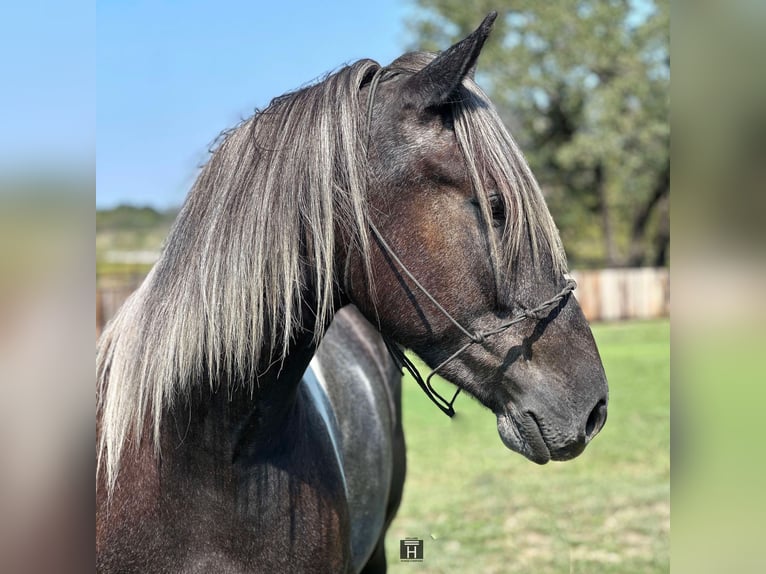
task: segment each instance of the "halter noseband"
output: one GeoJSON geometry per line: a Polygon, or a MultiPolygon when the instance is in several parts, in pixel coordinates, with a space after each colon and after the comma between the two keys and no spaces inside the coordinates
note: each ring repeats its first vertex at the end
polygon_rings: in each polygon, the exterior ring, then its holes
{"type": "MultiPolygon", "coordinates": [[[[533,308],[524,310],[512,316],[508,321],[490,329],[473,331],[465,327],[442,306],[438,301],[417,279],[396,254],[373,223],[369,221],[369,227],[380,246],[396,264],[399,268],[445,317],[470,339],[455,352],[431,370],[424,380],[414,363],[406,356],[403,347],[383,334],[383,339],[389,352],[400,369],[406,369],[428,397],[439,409],[450,417],[454,416],[455,412],[453,405],[461,390],[459,386],[450,400],[445,399],[432,385],[431,380],[440,370],[475,344],[484,344],[487,338],[502,333],[514,325],[528,319],[541,320],[548,316],[552,310],[576,288],[576,282],[568,277],[563,289],[553,297],[533,308]]],[[[370,82],[370,89],[368,99],[367,128],[368,139],[371,132],[372,109],[378,85],[382,79],[389,79],[400,72],[379,68],[370,82]],[[385,73],[387,78],[381,78],[385,73]]],[[[352,248],[349,246],[344,273],[344,287],[348,292],[348,272],[352,248]]]]}

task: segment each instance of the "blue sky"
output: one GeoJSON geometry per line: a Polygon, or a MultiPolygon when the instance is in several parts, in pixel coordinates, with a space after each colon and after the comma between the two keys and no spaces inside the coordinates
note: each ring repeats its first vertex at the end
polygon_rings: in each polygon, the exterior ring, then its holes
{"type": "MultiPolygon", "coordinates": [[[[73,24],[76,17],[92,23],[92,13],[80,14],[69,5],[53,15],[36,6],[41,0],[32,0],[15,8],[33,19],[38,12],[53,16],[35,24],[46,43],[37,43],[22,35],[12,19],[0,23],[0,33],[12,34],[9,46],[22,46],[36,58],[51,64],[51,80],[57,91],[34,89],[17,97],[37,113],[32,130],[24,123],[34,116],[21,114],[8,119],[20,135],[6,139],[9,149],[53,126],[58,137],[51,145],[81,156],[94,153],[96,138],[98,143],[97,180],[97,207],[111,207],[121,203],[166,207],[180,205],[206,158],[211,143],[222,130],[234,125],[278,95],[301,86],[347,62],[369,56],[385,65],[402,53],[410,42],[405,23],[414,10],[411,0],[380,0],[376,2],[357,0],[298,1],[100,0],[96,3],[96,93],[62,89],[72,72],[65,62],[77,62],[75,73],[86,75],[84,86],[92,86],[92,31],[73,24]],[[55,115],[49,102],[62,100],[72,113],[55,115]],[[97,107],[94,137],[92,108],[97,107]]],[[[33,67],[18,66],[33,87],[40,72],[33,67]]],[[[638,18],[652,5],[646,0],[632,0],[638,18]]],[[[5,143],[0,133],[0,154],[5,143]]]]}
{"type": "Polygon", "coordinates": [[[266,2],[251,1],[205,2],[97,1],[96,118],[98,149],[97,176],[97,207],[109,207],[122,203],[163,207],[180,205],[206,156],[210,144],[219,132],[251,114],[256,107],[264,108],[273,97],[298,87],[347,62],[366,56],[387,64],[402,52],[408,41],[404,22],[412,8],[406,0],[367,2],[352,0],[320,2],[298,1],[266,2]]]}
{"type": "Polygon", "coordinates": [[[70,2],[51,2],[47,0],[26,0],[22,2],[4,3],[0,20],[0,58],[2,62],[0,81],[0,174],[31,171],[39,171],[40,167],[88,170],[92,173],[95,156],[95,111],[96,101],[94,65],[95,57],[95,16],[92,5],[75,0],[70,2]]]}

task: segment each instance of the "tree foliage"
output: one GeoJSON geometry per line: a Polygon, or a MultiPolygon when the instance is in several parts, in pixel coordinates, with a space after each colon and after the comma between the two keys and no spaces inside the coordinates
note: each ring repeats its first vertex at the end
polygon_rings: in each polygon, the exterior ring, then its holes
{"type": "Polygon", "coordinates": [[[130,205],[120,205],[111,209],[96,211],[96,232],[119,231],[143,231],[169,228],[177,214],[177,209],[158,211],[150,207],[138,207],[130,205]]]}
{"type": "Polygon", "coordinates": [[[501,13],[479,63],[479,78],[522,146],[543,187],[574,266],[666,264],[669,239],[669,6],[663,2],[616,0],[560,0],[552,3],[535,0],[498,0],[467,3],[457,0],[414,0],[419,9],[410,27],[416,42],[413,48],[439,50],[470,32],[492,8],[501,13]]]}

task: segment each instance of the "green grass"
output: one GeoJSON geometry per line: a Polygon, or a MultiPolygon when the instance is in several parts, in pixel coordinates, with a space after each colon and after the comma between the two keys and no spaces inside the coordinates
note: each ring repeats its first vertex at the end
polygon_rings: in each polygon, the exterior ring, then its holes
{"type": "Polygon", "coordinates": [[[404,382],[404,418],[408,452],[408,472],[402,505],[386,539],[390,572],[573,573],[669,572],[669,321],[594,325],[594,330],[610,384],[609,418],[602,432],[576,460],[539,466],[504,448],[497,433],[495,417],[470,398],[461,395],[456,404],[458,415],[451,421],[434,407],[411,379],[404,382]],[[415,537],[425,539],[423,563],[401,563],[398,555],[400,538],[415,537]]]}
{"type": "Polygon", "coordinates": [[[133,263],[109,262],[98,260],[96,262],[96,273],[97,285],[102,283],[109,284],[122,283],[139,284],[152,268],[153,264],[133,263]]]}

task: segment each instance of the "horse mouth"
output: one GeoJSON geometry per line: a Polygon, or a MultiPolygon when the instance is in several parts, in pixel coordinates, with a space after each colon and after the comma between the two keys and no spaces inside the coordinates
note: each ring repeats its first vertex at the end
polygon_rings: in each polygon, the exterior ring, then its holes
{"type": "Polygon", "coordinates": [[[499,434],[506,447],[524,456],[533,462],[541,465],[545,464],[551,460],[551,453],[544,439],[536,418],[530,413],[519,413],[506,409],[497,415],[497,425],[499,434]]]}

